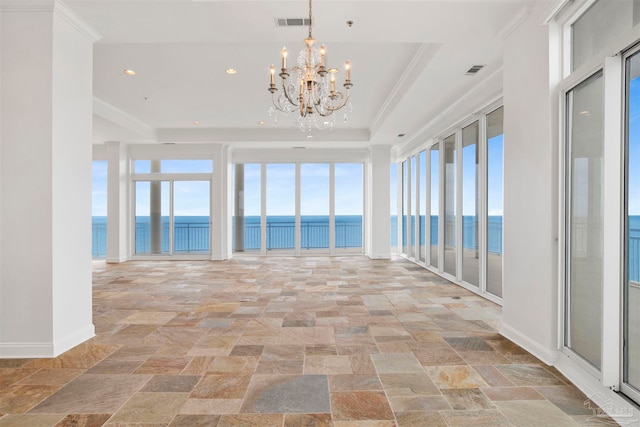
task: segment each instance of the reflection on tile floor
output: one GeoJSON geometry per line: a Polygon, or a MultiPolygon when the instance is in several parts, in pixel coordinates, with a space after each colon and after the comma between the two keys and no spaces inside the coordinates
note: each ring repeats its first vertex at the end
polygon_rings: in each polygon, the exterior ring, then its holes
{"type": "Polygon", "coordinates": [[[244,256],[221,262],[187,261],[130,262],[114,265],[94,262],[94,322],[98,336],[55,359],[21,360],[0,360],[0,426],[155,426],[348,426],[352,427],[423,426],[566,426],[595,425],[587,398],[554,369],[547,366],[497,333],[501,312],[499,307],[405,260],[370,260],[362,256],[340,257],[265,258],[244,256]]]}

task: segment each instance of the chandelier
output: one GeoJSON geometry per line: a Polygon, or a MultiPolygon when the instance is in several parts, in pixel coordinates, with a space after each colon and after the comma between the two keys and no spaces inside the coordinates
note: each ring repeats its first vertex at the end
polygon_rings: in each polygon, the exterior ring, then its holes
{"type": "Polygon", "coordinates": [[[277,126],[277,112],[296,118],[301,131],[309,131],[313,128],[322,129],[328,128],[333,129],[335,119],[334,112],[345,107],[343,119],[346,123],[348,113],[352,111],[350,100],[350,88],[353,86],[350,79],[350,63],[345,61],[345,71],[344,92],[336,91],[336,80],[337,68],[328,68],[325,63],[326,57],[326,49],[323,44],[319,50],[315,45],[316,41],[312,36],[312,1],[309,0],[309,24],[308,37],[304,39],[305,48],[301,50],[297,60],[297,65],[292,68],[290,72],[287,68],[287,59],[288,53],[286,47],[282,49],[282,63],[280,75],[282,86],[282,92],[278,94],[278,89],[275,82],[275,67],[271,64],[270,71],[270,84],[268,89],[272,96],[272,104],[268,112],[273,117],[277,126]]]}

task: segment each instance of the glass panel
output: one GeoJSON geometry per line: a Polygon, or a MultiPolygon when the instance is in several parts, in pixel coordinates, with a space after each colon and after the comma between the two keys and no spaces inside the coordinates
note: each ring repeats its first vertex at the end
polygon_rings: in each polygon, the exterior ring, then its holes
{"type": "Polygon", "coordinates": [[[410,181],[411,189],[411,210],[411,237],[410,239],[411,243],[410,252],[411,250],[411,255],[415,257],[415,248],[416,222],[417,204],[416,167],[416,158],[414,155],[411,159],[411,177],[410,181]]]}
{"type": "Polygon", "coordinates": [[[134,163],[134,173],[150,173],[151,171],[151,161],[149,160],[135,160],[134,163]]]}
{"type": "Polygon", "coordinates": [[[444,165],[445,169],[444,196],[445,217],[444,266],[444,271],[456,277],[456,180],[456,158],[455,135],[452,135],[444,140],[444,165]]]}
{"type": "Polygon", "coordinates": [[[301,235],[301,249],[329,249],[329,221],[330,207],[329,196],[330,198],[329,182],[330,164],[303,164],[300,166],[301,200],[301,227],[300,231],[301,235]]]}
{"type": "Polygon", "coordinates": [[[405,159],[402,164],[402,191],[403,195],[402,200],[402,251],[404,254],[408,254],[408,216],[409,194],[409,182],[408,167],[408,163],[405,159]]]}
{"type": "Polygon", "coordinates": [[[174,224],[173,253],[209,253],[210,219],[210,181],[174,181],[174,224]]]}
{"type": "Polygon", "coordinates": [[[392,163],[390,167],[390,232],[391,252],[393,253],[397,252],[398,225],[397,220],[398,211],[397,192],[397,178],[398,168],[396,163],[392,163]]]}
{"type": "Polygon", "coordinates": [[[569,273],[567,283],[567,330],[565,336],[566,345],[600,370],[601,358],[601,312],[603,272],[603,208],[602,193],[603,177],[602,173],[603,149],[603,93],[602,72],[586,80],[567,94],[568,106],[568,141],[567,172],[568,196],[567,223],[568,243],[567,264],[569,273]]]}
{"type": "Polygon", "coordinates": [[[623,381],[633,387],[640,393],[640,54],[636,54],[627,60],[626,74],[627,78],[627,130],[626,134],[627,142],[627,181],[626,185],[627,197],[627,246],[626,255],[627,275],[624,292],[624,333],[626,344],[623,352],[624,364],[623,381]]]}
{"type": "Polygon", "coordinates": [[[430,152],[430,221],[430,260],[429,264],[433,267],[437,268],[439,259],[438,254],[439,237],[438,233],[439,207],[440,206],[439,199],[439,173],[440,169],[439,164],[439,147],[437,143],[431,147],[430,152]]]}
{"type": "Polygon", "coordinates": [[[212,160],[205,159],[203,160],[162,160],[158,161],[142,160],[134,160],[134,173],[212,173],[212,160]],[[159,168],[154,168],[152,171],[152,163],[159,163],[159,168]]]}
{"type": "Polygon", "coordinates": [[[462,202],[463,224],[462,234],[463,244],[463,257],[462,262],[463,280],[468,283],[475,286],[479,286],[479,249],[478,240],[479,220],[478,213],[479,193],[478,189],[479,159],[478,141],[479,135],[479,123],[475,122],[462,130],[462,202]]]}
{"type": "Polygon", "coordinates": [[[488,292],[502,298],[502,265],[503,223],[503,110],[502,107],[487,115],[487,237],[487,280],[486,287],[488,292]]]}
{"type": "Polygon", "coordinates": [[[616,38],[635,26],[639,22],[640,14],[640,8],[637,0],[598,0],[572,25],[572,70],[577,69],[594,55],[604,48],[616,38]]]}
{"type": "Polygon", "coordinates": [[[108,161],[93,161],[92,166],[92,258],[105,258],[107,253],[107,179],[108,161]]]}
{"type": "Polygon", "coordinates": [[[170,217],[170,181],[139,181],[135,183],[135,196],[136,200],[135,213],[135,254],[148,254],[157,255],[170,253],[170,241],[169,237],[170,217]]]}
{"type": "Polygon", "coordinates": [[[261,164],[233,164],[234,196],[233,219],[232,228],[233,226],[233,250],[237,252],[246,251],[253,251],[260,250],[261,246],[261,164]]]}
{"type": "Polygon", "coordinates": [[[427,196],[426,161],[426,151],[419,152],[419,181],[420,185],[419,198],[419,219],[419,260],[425,262],[426,262],[426,245],[425,234],[426,236],[425,224],[427,200],[426,201],[427,196]]]}
{"type": "Polygon", "coordinates": [[[266,168],[267,180],[266,184],[267,226],[267,250],[280,250],[285,249],[290,250],[295,249],[295,164],[267,164],[266,168]]]}
{"type": "Polygon", "coordinates": [[[335,247],[339,249],[342,248],[362,248],[362,236],[363,232],[362,228],[363,208],[363,166],[360,162],[355,164],[335,164],[335,247]]]}

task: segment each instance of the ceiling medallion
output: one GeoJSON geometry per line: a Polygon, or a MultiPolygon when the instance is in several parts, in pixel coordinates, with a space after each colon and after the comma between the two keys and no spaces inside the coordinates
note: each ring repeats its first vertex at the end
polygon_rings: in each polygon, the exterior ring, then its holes
{"type": "Polygon", "coordinates": [[[345,61],[345,71],[344,92],[336,91],[335,84],[337,69],[327,69],[325,62],[326,56],[326,49],[323,44],[319,49],[314,46],[316,42],[312,35],[312,1],[309,0],[309,28],[308,37],[304,39],[305,47],[300,53],[297,60],[297,65],[291,69],[291,74],[287,68],[287,50],[285,46],[282,51],[282,64],[279,76],[282,81],[282,92],[277,95],[278,89],[275,83],[275,67],[271,64],[270,71],[270,84],[268,89],[272,96],[272,103],[268,113],[274,117],[274,122],[277,126],[277,113],[281,112],[285,116],[291,116],[295,118],[301,131],[309,131],[313,129],[333,129],[335,119],[334,112],[345,107],[343,119],[347,121],[348,113],[352,111],[350,99],[350,89],[353,85],[350,79],[350,63],[345,61]]]}

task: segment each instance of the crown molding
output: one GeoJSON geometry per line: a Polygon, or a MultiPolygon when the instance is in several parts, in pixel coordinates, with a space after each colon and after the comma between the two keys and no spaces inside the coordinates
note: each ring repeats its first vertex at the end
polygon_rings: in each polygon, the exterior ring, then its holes
{"type": "Polygon", "coordinates": [[[118,125],[124,128],[154,141],[157,140],[157,134],[155,128],[149,124],[131,115],[96,97],[93,97],[93,110],[94,114],[118,125]]]}
{"type": "Polygon", "coordinates": [[[0,0],[0,12],[52,12],[55,7],[55,0],[0,0]]]}
{"type": "Polygon", "coordinates": [[[532,11],[532,6],[528,5],[522,8],[497,34],[497,37],[502,40],[504,40],[524,22],[530,15],[532,11]]]}
{"type": "Polygon", "coordinates": [[[267,142],[296,143],[296,145],[315,144],[325,142],[369,142],[371,133],[366,129],[361,129],[321,131],[310,134],[304,133],[297,129],[244,129],[222,128],[201,128],[197,129],[158,129],[158,142],[238,142],[242,143],[261,142],[267,142]]]}
{"type": "Polygon", "coordinates": [[[33,13],[52,12],[74,27],[78,31],[94,43],[102,38],[100,34],[90,26],[79,16],[60,0],[0,0],[0,12],[5,13],[33,13]]]}
{"type": "Polygon", "coordinates": [[[442,45],[438,44],[430,44],[426,43],[420,45],[416,52],[400,77],[394,87],[376,115],[370,128],[372,135],[375,135],[379,129],[409,90],[433,58],[442,45]]]}
{"type": "Polygon", "coordinates": [[[61,1],[55,1],[54,13],[71,25],[93,43],[94,43],[101,39],[103,36],[90,26],[78,15],[65,4],[61,1]]]}

